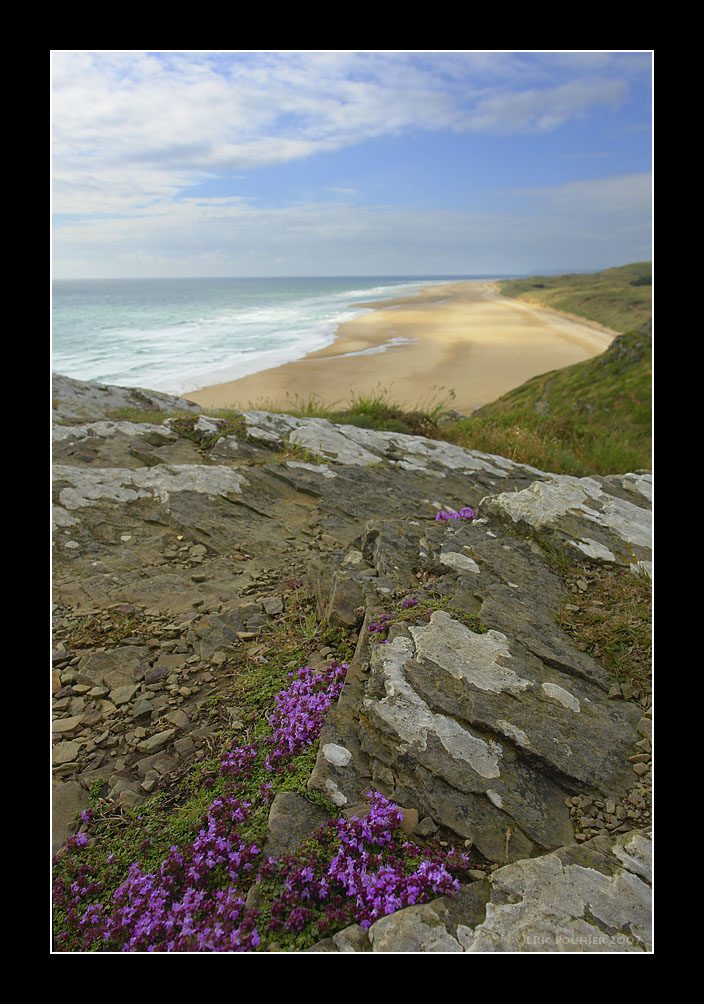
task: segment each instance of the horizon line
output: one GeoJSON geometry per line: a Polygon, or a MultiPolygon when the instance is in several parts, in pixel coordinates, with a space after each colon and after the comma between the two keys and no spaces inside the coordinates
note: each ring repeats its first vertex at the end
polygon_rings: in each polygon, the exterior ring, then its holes
{"type": "MultiPolygon", "coordinates": [[[[60,277],[52,276],[52,281],[115,281],[160,280],[233,279],[270,279],[275,280],[298,279],[374,279],[378,278],[395,279],[473,279],[528,278],[541,275],[588,274],[622,266],[609,265],[597,268],[576,268],[564,272],[559,269],[545,269],[528,272],[470,273],[370,273],[283,275],[232,275],[144,276],[140,275],[126,276],[68,276],[60,277]]],[[[628,262],[627,265],[642,264],[639,262],[628,262]]]]}

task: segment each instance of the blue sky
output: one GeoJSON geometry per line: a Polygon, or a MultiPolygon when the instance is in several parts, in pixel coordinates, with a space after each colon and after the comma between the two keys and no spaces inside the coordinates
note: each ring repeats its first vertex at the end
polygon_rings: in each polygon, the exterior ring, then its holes
{"type": "Polygon", "coordinates": [[[509,274],[549,271],[591,271],[651,258],[652,148],[652,55],[651,51],[231,50],[52,50],[53,273],[56,278],[122,277],[509,274]]]}

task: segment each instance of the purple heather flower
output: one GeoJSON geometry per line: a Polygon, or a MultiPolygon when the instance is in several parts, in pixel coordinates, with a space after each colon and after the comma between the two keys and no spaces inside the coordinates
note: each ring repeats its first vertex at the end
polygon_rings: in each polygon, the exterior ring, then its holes
{"type": "Polygon", "coordinates": [[[476,513],[468,506],[464,506],[459,512],[440,510],[436,515],[435,520],[447,520],[451,519],[466,520],[470,520],[476,518],[476,513]]]}
{"type": "MultiPolygon", "coordinates": [[[[282,891],[272,905],[269,929],[297,932],[316,919],[323,903],[329,904],[318,929],[331,925],[343,926],[355,920],[366,928],[378,917],[435,895],[452,894],[460,887],[449,871],[468,866],[468,858],[453,853],[430,860],[414,845],[398,842],[401,811],[378,793],[368,792],[369,811],[365,816],[332,820],[319,830],[319,839],[329,848],[334,841],[335,853],[329,860],[318,849],[311,857],[276,863],[271,857],[262,861],[260,847],[241,838],[236,829],[248,820],[253,808],[251,801],[237,796],[240,782],[250,776],[265,749],[255,745],[231,749],[221,760],[222,776],[230,781],[230,790],[212,801],[193,842],[180,849],[173,845],[156,872],[145,874],[135,861],[122,884],[115,890],[111,908],[86,901],[100,893],[100,884],[91,880],[89,864],[73,870],[68,883],[57,878],[56,901],[64,906],[84,949],[135,951],[254,951],[261,942],[252,911],[245,911],[245,894],[252,880],[280,875],[282,891]],[[228,886],[218,889],[223,875],[228,886]]],[[[264,766],[270,770],[296,766],[288,761],[319,736],[326,712],[342,691],[347,666],[332,665],[325,673],[316,676],[308,666],[291,675],[291,684],[277,695],[269,722],[273,731],[263,742],[266,752],[264,766]]],[[[266,781],[260,788],[260,798],[270,802],[274,788],[266,781]]],[[[68,847],[76,853],[88,840],[80,833],[68,847]]],[[[385,632],[393,615],[384,615],[376,627],[385,632]]],[[[71,938],[58,934],[56,944],[68,949],[71,938]]]]}

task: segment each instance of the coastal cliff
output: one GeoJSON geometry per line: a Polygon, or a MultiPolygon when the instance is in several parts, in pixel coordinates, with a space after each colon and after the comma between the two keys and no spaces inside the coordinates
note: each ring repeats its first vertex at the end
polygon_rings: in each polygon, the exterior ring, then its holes
{"type": "MultiPolygon", "coordinates": [[[[651,475],[640,471],[580,478],[556,474],[442,441],[257,410],[226,421],[205,416],[194,404],[150,391],[111,387],[54,376],[53,429],[53,840],[59,889],[56,937],[59,950],[119,950],[121,934],[107,916],[130,875],[158,875],[169,854],[191,855],[233,783],[248,818],[230,837],[250,866],[235,873],[209,872],[209,897],[227,894],[240,904],[230,915],[229,950],[410,952],[651,951],[651,697],[648,683],[624,684],[570,633],[570,616],[588,601],[597,577],[645,579],[651,570],[651,475]],[[344,826],[363,827],[363,820],[385,820],[408,859],[418,860],[416,900],[390,887],[389,843],[369,823],[364,839],[380,843],[378,867],[353,885],[335,914],[327,914],[317,866],[330,863],[321,832],[336,832],[334,851],[353,845],[344,826]],[[299,686],[317,686],[315,708],[284,750],[272,742],[292,715],[291,676],[302,670],[299,686]],[[308,874],[312,876],[300,901],[283,897],[287,876],[308,874]],[[94,878],[71,900],[66,890],[83,862],[94,878]],[[114,417],[132,408],[131,421],[114,417]]],[[[191,908],[180,950],[222,950],[205,904],[191,908]]],[[[163,950],[171,941],[124,926],[122,947],[163,950]]]]}

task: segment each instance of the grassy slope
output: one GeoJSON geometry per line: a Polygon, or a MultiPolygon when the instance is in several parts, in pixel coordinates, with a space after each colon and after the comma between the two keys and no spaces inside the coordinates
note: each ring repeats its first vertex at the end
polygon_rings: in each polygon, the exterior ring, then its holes
{"type": "Polygon", "coordinates": [[[446,429],[442,436],[464,446],[502,455],[554,472],[578,475],[617,473],[651,468],[652,343],[648,323],[651,319],[651,285],[630,283],[650,274],[650,263],[639,263],[594,274],[512,280],[500,284],[502,293],[574,313],[623,333],[604,353],[590,360],[536,377],[475,412],[473,416],[446,429]]]}
{"type": "Polygon", "coordinates": [[[651,284],[643,280],[651,278],[651,262],[640,262],[589,274],[571,274],[555,277],[531,277],[526,279],[506,280],[500,284],[501,292],[507,296],[538,303],[592,320],[621,333],[641,328],[651,317],[651,284]]]}

